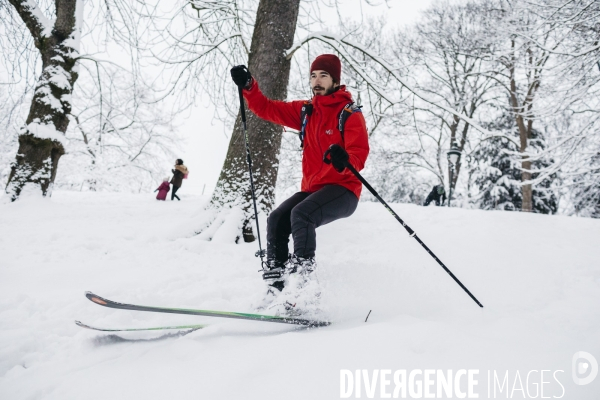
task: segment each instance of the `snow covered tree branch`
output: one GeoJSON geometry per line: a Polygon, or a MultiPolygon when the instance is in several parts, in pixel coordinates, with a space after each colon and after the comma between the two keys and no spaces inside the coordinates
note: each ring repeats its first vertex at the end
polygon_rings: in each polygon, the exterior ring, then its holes
{"type": "Polygon", "coordinates": [[[174,145],[178,140],[174,124],[176,112],[169,112],[163,103],[155,101],[154,94],[139,82],[140,78],[135,73],[124,71],[121,67],[107,63],[84,60],[81,65],[81,73],[83,77],[74,93],[74,108],[71,114],[72,121],[66,136],[69,141],[69,145],[56,186],[79,190],[137,191],[147,190],[163,179],[166,175],[165,166],[171,164],[176,157],[173,151],[174,145]]]}
{"type": "Polygon", "coordinates": [[[6,189],[13,200],[17,199],[26,186],[37,187],[44,196],[50,194],[55,177],[59,159],[64,153],[64,135],[69,123],[68,116],[72,108],[71,99],[73,87],[78,77],[76,63],[79,52],[83,7],[83,0],[55,0],[55,20],[45,16],[34,0],[9,0],[31,33],[42,60],[42,71],[35,88],[29,114],[19,134],[19,148],[9,176],[6,189]]]}

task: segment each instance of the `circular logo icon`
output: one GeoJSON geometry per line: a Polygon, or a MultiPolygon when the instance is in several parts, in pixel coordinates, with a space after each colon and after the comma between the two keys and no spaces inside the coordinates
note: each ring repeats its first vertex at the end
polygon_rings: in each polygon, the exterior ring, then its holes
{"type": "Polygon", "coordinates": [[[583,351],[579,351],[573,355],[572,362],[572,376],[575,384],[580,385],[586,385],[592,382],[596,377],[598,373],[598,363],[594,356],[589,353],[583,351]]]}

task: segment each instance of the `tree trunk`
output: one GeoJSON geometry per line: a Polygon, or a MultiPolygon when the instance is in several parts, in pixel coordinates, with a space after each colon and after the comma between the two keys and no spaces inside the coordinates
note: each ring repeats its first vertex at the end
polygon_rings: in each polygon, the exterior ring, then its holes
{"type": "MultiPolygon", "coordinates": [[[[509,69],[510,73],[510,105],[515,116],[515,120],[518,128],[520,140],[520,152],[524,154],[527,149],[529,136],[530,136],[530,130],[532,127],[532,121],[529,121],[528,126],[525,125],[525,119],[523,116],[524,105],[520,105],[517,96],[517,91],[514,67],[514,61],[509,69]]],[[[522,185],[522,200],[521,211],[526,212],[532,212],[533,197],[532,184],[522,185]]],[[[521,176],[522,182],[529,180],[531,176],[530,170],[531,168],[531,161],[522,160],[521,165],[522,169],[521,176]]]]}
{"type": "MultiPolygon", "coordinates": [[[[516,120],[520,138],[520,152],[523,153],[527,150],[528,142],[530,135],[530,131],[526,125],[523,117],[517,114],[516,120]]],[[[532,212],[533,208],[532,206],[533,202],[532,198],[533,194],[532,189],[532,184],[522,185],[522,202],[521,211],[526,212],[532,212]]],[[[522,170],[521,175],[522,182],[528,181],[531,177],[531,161],[524,159],[521,162],[521,166],[522,170]]],[[[529,128],[531,128],[531,121],[528,122],[529,128]]]]}
{"type": "MultiPolygon", "coordinates": [[[[528,141],[531,137],[532,121],[528,121],[528,125],[526,128],[522,118],[519,118],[520,122],[519,124],[520,138],[520,152],[524,154],[527,149],[528,141]]],[[[533,212],[533,192],[531,183],[526,185],[522,185],[522,212],[533,212]]],[[[521,175],[522,182],[529,181],[531,178],[531,161],[526,157],[521,163],[522,170],[521,175]]]]}
{"type": "MultiPolygon", "coordinates": [[[[279,100],[286,100],[291,63],[284,55],[284,51],[292,46],[296,26],[300,0],[281,1],[275,0],[261,0],[258,7],[248,63],[248,67],[255,79],[259,82],[261,91],[269,98],[279,100]]],[[[252,160],[258,210],[268,214],[273,207],[278,168],[278,157],[281,143],[282,127],[259,118],[247,110],[247,124],[252,160]]],[[[253,241],[252,226],[250,222],[253,210],[243,128],[240,115],[237,116],[226,157],[211,204],[218,207],[229,206],[240,206],[245,210],[244,233],[244,241],[253,241]]],[[[236,89],[232,82],[232,90],[236,89]]]]}
{"type": "MultiPolygon", "coordinates": [[[[450,160],[448,160],[448,165],[449,187],[449,194],[455,189],[458,176],[458,169],[450,163],[450,160]]],[[[460,119],[457,115],[453,115],[453,121],[450,127],[450,148],[456,141],[456,133],[460,120],[460,119]]]]}
{"type": "MultiPolygon", "coordinates": [[[[452,178],[449,184],[450,188],[449,187],[450,192],[456,192],[456,186],[461,169],[462,163],[462,156],[466,143],[467,133],[468,135],[469,124],[465,122],[462,130],[458,148],[461,154],[457,161],[453,172],[451,172],[452,166],[448,162],[448,173],[452,178]]],[[[459,125],[460,119],[457,115],[454,115],[453,123],[450,127],[451,135],[451,139],[450,143],[456,143],[457,139],[457,129],[459,125]]],[[[470,115],[464,114],[472,118],[473,118],[475,107],[472,103],[471,111],[470,115]]]]}
{"type": "Polygon", "coordinates": [[[65,151],[62,142],[69,123],[69,115],[71,111],[71,97],[73,86],[78,76],[75,69],[80,25],[76,22],[77,9],[82,3],[76,0],[56,0],[56,20],[51,33],[47,32],[47,25],[36,16],[36,12],[27,1],[9,0],[18,12],[30,31],[40,52],[42,61],[42,72],[36,87],[26,122],[19,135],[19,148],[7,182],[6,191],[14,201],[18,198],[25,186],[30,184],[40,189],[43,196],[50,195],[52,186],[56,176],[58,161],[65,151]]]}

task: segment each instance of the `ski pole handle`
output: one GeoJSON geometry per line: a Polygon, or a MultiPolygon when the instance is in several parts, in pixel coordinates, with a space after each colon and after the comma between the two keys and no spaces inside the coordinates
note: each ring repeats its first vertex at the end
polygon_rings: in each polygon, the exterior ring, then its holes
{"type": "Polygon", "coordinates": [[[327,165],[331,164],[337,172],[342,173],[348,163],[348,155],[346,151],[340,146],[336,144],[332,144],[326,151],[323,156],[323,160],[327,165]],[[334,161],[333,156],[337,156],[334,161]]]}
{"type": "Polygon", "coordinates": [[[243,88],[240,86],[238,86],[239,97],[240,101],[240,105],[241,117],[243,125],[244,130],[246,130],[246,118],[244,102],[243,93],[243,88]]]}

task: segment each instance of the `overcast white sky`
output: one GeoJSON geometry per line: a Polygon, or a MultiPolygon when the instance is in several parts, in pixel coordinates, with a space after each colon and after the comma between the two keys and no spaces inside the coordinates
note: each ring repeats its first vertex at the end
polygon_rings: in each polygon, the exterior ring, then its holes
{"type": "MultiPolygon", "coordinates": [[[[210,193],[216,184],[226,153],[229,141],[230,131],[223,128],[223,124],[218,121],[213,120],[213,109],[206,103],[194,108],[191,112],[191,116],[182,122],[181,133],[186,139],[186,143],[181,146],[183,150],[179,157],[183,159],[190,170],[190,179],[185,182],[182,190],[188,193],[200,194],[205,186],[205,194],[210,193]]],[[[389,0],[386,6],[370,7],[363,4],[362,9],[364,16],[388,15],[388,27],[410,24],[418,18],[419,12],[430,4],[433,0],[389,0]]],[[[344,18],[353,19],[360,19],[360,0],[341,0],[341,13],[344,18]]],[[[332,12],[332,18],[336,18],[336,14],[332,12]]],[[[373,0],[377,2],[383,3],[383,0],[373,0]]],[[[232,85],[232,91],[236,88],[232,85]]]]}

